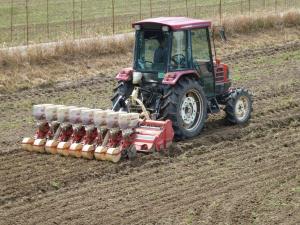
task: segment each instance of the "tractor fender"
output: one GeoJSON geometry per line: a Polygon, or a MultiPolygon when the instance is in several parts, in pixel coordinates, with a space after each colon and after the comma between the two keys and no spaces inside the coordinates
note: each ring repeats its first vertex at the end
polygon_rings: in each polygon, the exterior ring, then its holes
{"type": "Polygon", "coordinates": [[[184,71],[180,71],[168,72],[165,76],[162,82],[164,84],[171,85],[175,85],[179,79],[185,76],[191,76],[197,78],[199,78],[199,76],[196,70],[186,70],[184,71]]]}
{"type": "Polygon", "coordinates": [[[133,68],[125,68],[123,69],[117,74],[116,79],[119,81],[127,81],[132,80],[133,72],[133,68]]]}

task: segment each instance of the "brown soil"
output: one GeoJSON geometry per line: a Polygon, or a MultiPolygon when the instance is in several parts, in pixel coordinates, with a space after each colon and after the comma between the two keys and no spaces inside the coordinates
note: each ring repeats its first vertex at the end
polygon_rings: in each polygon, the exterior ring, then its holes
{"type": "Polygon", "coordinates": [[[140,155],[133,161],[124,161],[118,164],[69,158],[43,154],[33,154],[20,150],[19,142],[22,136],[32,135],[34,124],[30,116],[32,104],[45,102],[81,105],[92,107],[109,107],[112,88],[115,84],[113,75],[93,77],[67,83],[61,83],[52,87],[38,88],[1,96],[0,187],[0,224],[299,224],[300,219],[300,53],[300,43],[296,41],[273,46],[266,46],[234,53],[232,51],[225,57],[225,61],[239,69],[233,71],[238,75],[235,80],[235,86],[245,86],[253,91],[255,98],[253,115],[249,124],[242,126],[227,126],[223,114],[211,116],[207,121],[205,129],[199,137],[187,141],[175,143],[167,154],[140,155]]]}

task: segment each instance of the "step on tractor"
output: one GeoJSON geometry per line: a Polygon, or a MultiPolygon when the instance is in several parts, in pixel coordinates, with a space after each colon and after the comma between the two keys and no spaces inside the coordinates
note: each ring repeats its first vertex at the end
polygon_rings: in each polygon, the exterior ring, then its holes
{"type": "Polygon", "coordinates": [[[209,114],[215,114],[224,109],[227,121],[232,124],[244,124],[250,119],[252,108],[252,96],[246,88],[235,88],[231,86],[231,76],[228,66],[217,59],[211,28],[211,21],[179,17],[161,17],[148,19],[133,23],[135,31],[135,42],[133,66],[121,70],[116,77],[118,83],[112,96],[112,109],[92,109],[69,106],[46,104],[33,106],[33,114],[37,122],[37,130],[35,136],[31,138],[24,138],[22,142],[23,148],[30,151],[43,152],[90,159],[106,160],[117,162],[122,158],[134,158],[137,152],[149,153],[155,151],[164,151],[171,145],[174,139],[181,140],[192,138],[199,135],[209,114]]]}

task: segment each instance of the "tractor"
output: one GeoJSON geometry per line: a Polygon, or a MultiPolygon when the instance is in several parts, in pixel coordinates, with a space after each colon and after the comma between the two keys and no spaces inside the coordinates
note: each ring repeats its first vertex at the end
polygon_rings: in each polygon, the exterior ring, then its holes
{"type": "Polygon", "coordinates": [[[211,21],[194,19],[182,17],[159,17],[161,18],[147,19],[132,24],[135,31],[135,42],[133,66],[121,70],[116,77],[118,84],[114,92],[111,109],[90,109],[83,107],[43,104],[33,106],[33,115],[37,121],[37,129],[34,137],[23,138],[22,148],[32,152],[39,152],[55,154],[116,162],[123,158],[133,159],[137,152],[149,153],[168,149],[174,139],[181,140],[192,138],[199,135],[209,114],[216,114],[223,108],[226,113],[226,119],[233,124],[242,124],[247,122],[251,116],[252,106],[252,97],[247,89],[231,87],[231,78],[228,66],[220,62],[216,57],[214,42],[211,41],[211,21]]]}
{"type": "Polygon", "coordinates": [[[162,120],[171,119],[176,139],[181,140],[194,137],[200,133],[209,114],[219,113],[222,105],[226,113],[226,119],[233,124],[242,124],[247,122],[251,116],[252,106],[252,100],[251,95],[246,88],[231,88],[231,77],[229,69],[227,65],[220,62],[216,57],[216,53],[214,44],[211,40],[211,21],[187,18],[183,17],[159,17],[161,18],[148,19],[133,23],[135,34],[134,60],[132,68],[126,68],[120,71],[117,76],[118,85],[112,98],[113,106],[115,110],[119,110],[130,111],[137,108],[131,106],[130,101],[126,101],[134,90],[138,90],[138,97],[143,103],[153,120],[162,120]]]}

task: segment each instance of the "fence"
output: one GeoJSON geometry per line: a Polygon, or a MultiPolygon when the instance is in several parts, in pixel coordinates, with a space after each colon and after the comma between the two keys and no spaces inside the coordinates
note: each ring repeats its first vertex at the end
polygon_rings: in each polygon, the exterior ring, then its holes
{"type": "Polygon", "coordinates": [[[65,38],[78,38],[127,32],[131,30],[131,22],[145,18],[161,16],[182,16],[208,18],[214,18],[221,21],[225,16],[240,14],[247,15],[252,13],[279,12],[293,8],[300,8],[300,0],[211,0],[209,1],[203,0],[111,0],[0,0],[0,42],[4,45],[12,45],[25,44],[54,41],[65,38]]]}

